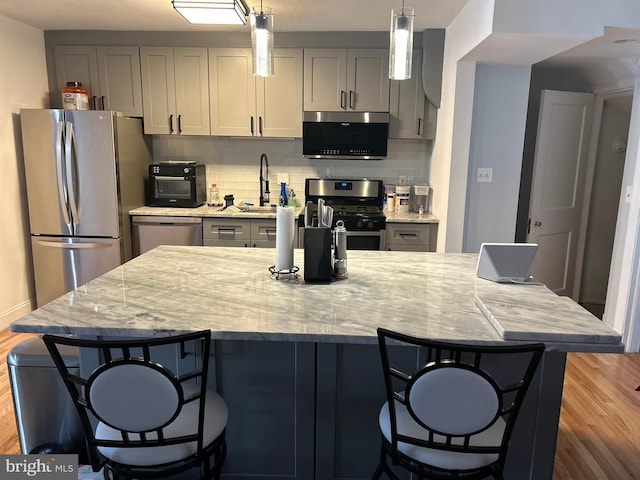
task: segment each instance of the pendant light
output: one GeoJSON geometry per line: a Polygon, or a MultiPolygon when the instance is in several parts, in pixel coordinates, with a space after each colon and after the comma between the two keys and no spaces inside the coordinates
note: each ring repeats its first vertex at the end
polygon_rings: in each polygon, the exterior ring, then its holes
{"type": "Polygon", "coordinates": [[[261,2],[260,7],[252,7],[250,11],[250,20],[253,55],[253,71],[254,75],[265,77],[274,76],[273,28],[273,10],[269,7],[263,7],[261,2]]]}
{"type": "Polygon", "coordinates": [[[390,44],[389,69],[389,78],[396,80],[403,80],[411,78],[413,41],[414,9],[409,7],[405,7],[403,0],[402,7],[393,9],[391,13],[390,44]]]}
{"type": "Polygon", "coordinates": [[[248,14],[248,10],[247,6],[243,0],[172,0],[173,8],[191,24],[215,24],[244,25],[248,14]]]}

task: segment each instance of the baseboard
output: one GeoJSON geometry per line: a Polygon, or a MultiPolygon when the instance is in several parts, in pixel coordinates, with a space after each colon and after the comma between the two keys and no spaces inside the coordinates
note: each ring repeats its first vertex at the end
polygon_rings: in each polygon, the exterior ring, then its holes
{"type": "Polygon", "coordinates": [[[8,328],[11,323],[34,310],[33,302],[30,300],[26,301],[0,313],[0,329],[8,328]]]}

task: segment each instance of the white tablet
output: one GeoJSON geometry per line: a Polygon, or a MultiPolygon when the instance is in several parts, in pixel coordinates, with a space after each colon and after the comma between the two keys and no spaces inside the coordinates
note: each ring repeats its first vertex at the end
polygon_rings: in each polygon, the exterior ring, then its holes
{"type": "Polygon", "coordinates": [[[478,277],[501,283],[521,283],[530,281],[533,262],[538,246],[537,244],[529,243],[483,243],[480,249],[476,273],[478,277]]]}

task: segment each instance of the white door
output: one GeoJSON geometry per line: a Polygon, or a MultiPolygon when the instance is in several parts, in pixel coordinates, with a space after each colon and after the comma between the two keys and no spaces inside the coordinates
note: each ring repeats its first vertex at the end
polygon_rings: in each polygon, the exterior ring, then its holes
{"type": "Polygon", "coordinates": [[[539,244],[535,262],[534,277],[559,295],[572,295],[586,168],[594,99],[592,94],[543,90],[541,99],[536,146],[530,207],[530,228],[528,241],[539,244]]]}

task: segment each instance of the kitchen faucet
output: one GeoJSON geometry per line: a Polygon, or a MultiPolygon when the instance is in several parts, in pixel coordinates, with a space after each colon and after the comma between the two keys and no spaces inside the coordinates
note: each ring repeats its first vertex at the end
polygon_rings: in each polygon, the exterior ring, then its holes
{"type": "Polygon", "coordinates": [[[269,174],[268,172],[269,168],[267,155],[264,153],[262,153],[260,159],[260,192],[259,205],[263,206],[270,203],[269,194],[270,194],[269,187],[269,174]],[[265,166],[265,177],[263,177],[263,161],[265,166]],[[263,182],[265,187],[263,191],[263,189],[263,182]]]}

